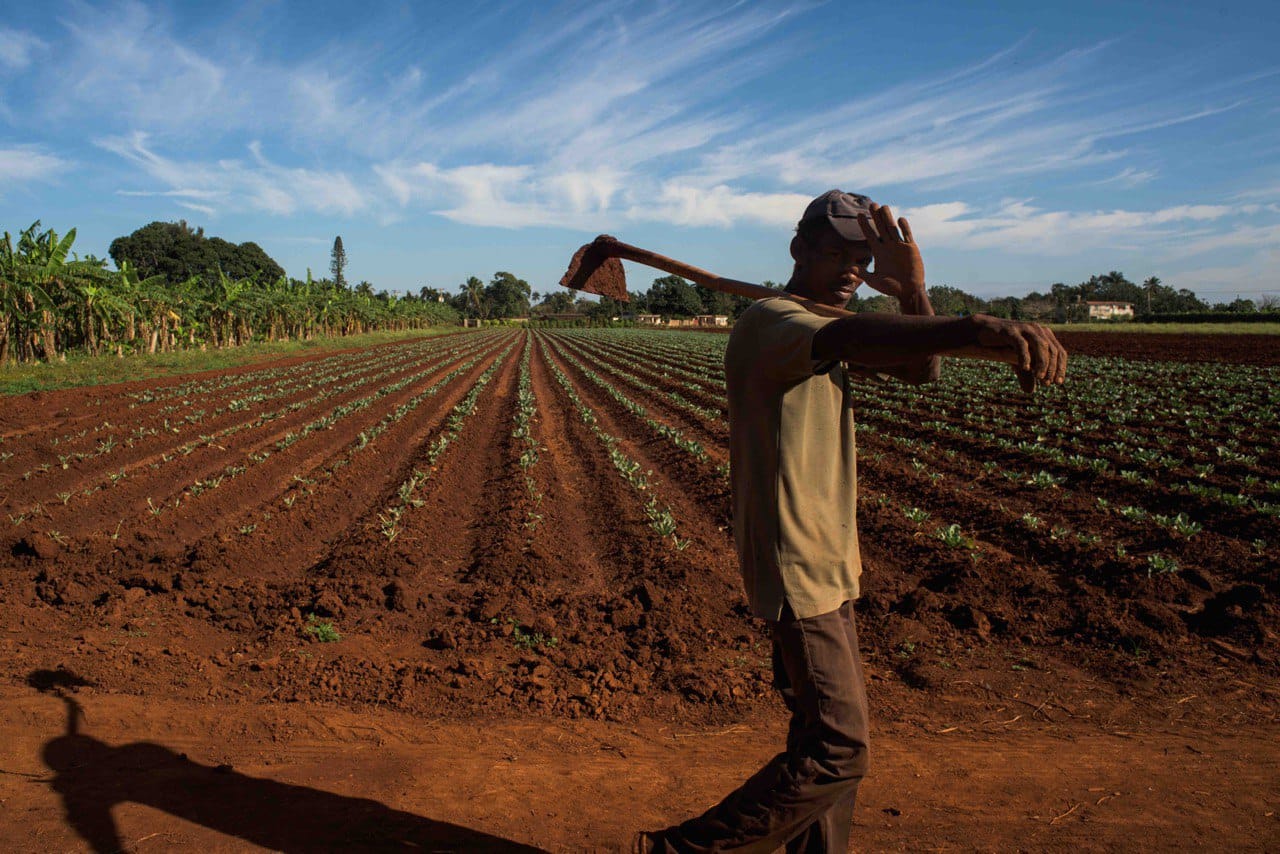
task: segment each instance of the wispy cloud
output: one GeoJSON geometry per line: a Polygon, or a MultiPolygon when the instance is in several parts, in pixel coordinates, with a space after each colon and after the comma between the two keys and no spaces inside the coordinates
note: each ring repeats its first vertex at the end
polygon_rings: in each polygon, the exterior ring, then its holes
{"type": "MultiPolygon", "coordinates": [[[[1280,247],[1280,223],[1266,225],[1239,225],[1222,233],[1204,235],[1186,241],[1180,245],[1171,248],[1170,254],[1176,257],[1184,257],[1225,250],[1237,250],[1258,247],[1280,247]]],[[[1277,273],[1273,270],[1267,274],[1274,281],[1277,273]]]]}
{"type": "Polygon", "coordinates": [[[78,4],[74,15],[60,19],[67,32],[67,47],[45,72],[55,83],[59,96],[41,105],[54,118],[99,113],[107,106],[111,122],[126,121],[136,127],[159,130],[197,128],[220,118],[225,121],[244,106],[246,87],[226,87],[227,68],[194,45],[185,44],[172,34],[169,23],[139,2],[126,2],[100,7],[78,4]]]}
{"type": "Polygon", "coordinates": [[[212,217],[216,215],[216,211],[213,207],[189,202],[180,201],[176,203],[181,207],[212,217]]]}
{"type": "MultiPolygon", "coordinates": [[[[154,179],[175,188],[162,193],[171,196],[212,201],[223,200],[231,210],[257,210],[285,216],[298,212],[338,213],[349,216],[367,207],[368,201],[349,176],[339,171],[312,170],[278,165],[266,158],[258,141],[247,145],[252,160],[224,159],[211,163],[181,161],[160,155],[149,147],[147,134],[139,132],[126,137],[106,137],[95,141],[97,145],[132,162],[154,179]]],[[[212,206],[205,205],[191,209],[214,214],[212,206]]],[[[178,202],[190,208],[194,202],[178,202]]]]}
{"type": "MultiPolygon", "coordinates": [[[[908,218],[916,234],[927,234],[931,245],[965,249],[996,249],[1013,254],[1074,255],[1089,247],[1092,252],[1104,248],[1133,248],[1140,243],[1164,242],[1170,245],[1172,251],[1189,255],[1215,248],[1212,237],[1179,245],[1189,228],[1246,214],[1250,206],[1206,205],[1182,205],[1147,211],[1122,210],[1084,211],[1049,210],[1037,207],[1026,200],[1006,200],[989,209],[980,209],[963,202],[940,203],[905,209],[900,213],[908,218]]],[[[1264,231],[1254,231],[1253,239],[1239,241],[1253,245],[1266,241],[1264,231]]]]}
{"type": "Polygon", "coordinates": [[[1094,186],[1114,185],[1129,189],[1148,183],[1156,178],[1158,173],[1154,170],[1141,170],[1134,167],[1127,167],[1120,172],[1107,178],[1092,182],[1094,186]]]}
{"type": "MultiPolygon", "coordinates": [[[[1125,150],[1109,147],[1113,141],[1171,126],[1191,122],[1239,107],[1240,99],[1193,111],[1141,98],[1144,85],[1136,80],[1120,98],[1101,99],[1090,87],[1099,76],[1099,57],[1104,45],[1037,62],[1022,61],[1014,51],[1003,51],[970,67],[880,90],[799,122],[783,122],[770,133],[719,148],[705,158],[708,180],[719,181],[773,175],[790,185],[838,185],[861,189],[921,185],[942,188],[1014,175],[1050,175],[1122,160],[1125,150]]],[[[1129,176],[1141,174],[1130,167],[1129,176]]]]}
{"type": "Polygon", "coordinates": [[[68,169],[72,165],[69,161],[57,156],[38,146],[19,146],[8,148],[0,148],[0,189],[6,184],[16,184],[24,182],[49,180],[68,169]]]}
{"type": "Polygon", "coordinates": [[[488,163],[442,169],[434,163],[421,162],[416,164],[385,164],[374,168],[386,188],[401,206],[424,204],[437,214],[461,223],[502,228],[518,228],[532,226],[601,227],[616,214],[612,204],[622,189],[625,176],[608,169],[535,174],[535,170],[526,166],[506,166],[488,163]]]}
{"type": "Polygon", "coordinates": [[[1212,302],[1228,302],[1237,295],[1257,300],[1268,293],[1273,300],[1280,295],[1280,250],[1276,241],[1280,236],[1272,234],[1270,240],[1249,251],[1237,253],[1238,263],[1214,265],[1174,271],[1164,277],[1165,284],[1178,288],[1186,288],[1212,302]]]}
{"type": "Polygon", "coordinates": [[[745,192],[737,191],[725,185],[706,187],[697,184],[674,180],[663,182],[656,197],[631,206],[625,214],[631,220],[667,222],[687,226],[704,226],[729,227],[742,222],[771,226],[784,227],[792,226],[811,198],[805,194],[745,192]]]}
{"type": "Polygon", "coordinates": [[[225,191],[190,189],[192,188],[180,188],[166,191],[139,191],[117,190],[116,195],[132,197],[164,197],[215,200],[226,196],[225,191]]]}
{"type": "Polygon", "coordinates": [[[9,28],[0,27],[0,67],[18,70],[26,69],[33,61],[36,54],[47,48],[47,43],[30,33],[9,28]]]}

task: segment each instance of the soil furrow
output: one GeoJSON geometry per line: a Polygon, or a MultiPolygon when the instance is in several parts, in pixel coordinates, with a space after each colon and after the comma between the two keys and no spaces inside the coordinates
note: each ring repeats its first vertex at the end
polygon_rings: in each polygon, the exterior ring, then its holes
{"type": "MultiPolygon", "coordinates": [[[[175,539],[154,533],[172,530],[168,515],[183,504],[191,485],[227,476],[229,467],[247,467],[251,456],[269,454],[271,462],[264,470],[273,471],[291,464],[303,472],[334,452],[335,448],[353,440],[371,419],[380,418],[380,410],[414,394],[415,390],[445,372],[461,357],[450,357],[444,363],[417,369],[417,378],[413,372],[399,372],[379,382],[375,390],[363,385],[269,422],[269,429],[234,437],[227,445],[213,444],[203,446],[191,454],[171,457],[169,464],[162,459],[137,461],[126,470],[135,474],[95,494],[86,502],[47,506],[44,516],[28,523],[28,530],[50,528],[70,537],[102,534],[116,528],[123,519],[138,530],[142,544],[175,539]],[[394,384],[412,379],[406,386],[377,401],[377,406],[354,410],[352,417],[340,419],[340,430],[320,429],[282,449],[275,447],[292,433],[297,434],[316,418],[316,412],[321,406],[329,413],[353,405],[394,384]],[[159,462],[154,474],[148,469],[159,462]]],[[[251,465],[239,476],[258,475],[263,466],[251,465]]],[[[220,488],[206,490],[209,496],[217,494],[220,488]]]]}
{"type": "MultiPolygon", "coordinates": [[[[300,461],[273,457],[255,479],[237,483],[213,505],[194,504],[182,523],[189,526],[179,539],[195,544],[189,565],[203,572],[233,573],[257,554],[270,553],[277,566],[277,574],[293,579],[355,539],[370,550],[380,544],[366,535],[369,524],[415,464],[432,437],[439,431],[451,409],[503,349],[501,340],[479,354],[467,354],[462,361],[479,356],[480,361],[392,426],[358,453],[347,455],[357,441],[359,424],[347,427],[327,445],[328,456],[309,456],[310,467],[300,467],[300,461]],[[248,537],[235,533],[248,526],[255,528],[248,537]],[[287,507],[281,499],[290,491],[294,499],[287,507]],[[335,459],[349,460],[335,469],[330,466],[335,459]]],[[[453,365],[445,365],[435,377],[444,376],[453,365]]],[[[430,378],[419,385],[428,386],[437,380],[430,378]]]]}
{"type": "MultiPolygon", "coordinates": [[[[625,384],[628,395],[636,402],[654,411],[655,418],[674,427],[694,434],[702,443],[716,464],[727,463],[728,426],[725,420],[707,417],[676,406],[665,394],[674,391],[688,398],[687,389],[659,376],[651,377],[657,390],[639,387],[626,373],[636,365],[618,364],[618,356],[584,348],[575,352],[576,356],[590,366],[596,367],[625,384]]],[[[718,405],[704,397],[693,401],[700,405],[718,405]]]]}
{"type": "Polygon", "coordinates": [[[307,397],[318,386],[359,381],[360,377],[381,373],[398,365],[406,372],[447,349],[434,340],[385,353],[382,358],[323,369],[321,364],[298,366],[299,375],[282,386],[255,389],[258,394],[248,394],[249,389],[235,390],[234,395],[216,394],[194,396],[183,409],[193,409],[197,401],[201,409],[188,412],[148,412],[129,409],[103,414],[103,421],[82,435],[52,444],[59,436],[44,442],[31,436],[21,445],[25,452],[5,461],[0,480],[19,478],[19,472],[34,472],[38,477],[30,482],[23,473],[23,490],[42,489],[48,496],[120,467],[117,457],[123,452],[142,457],[174,451],[175,436],[234,431],[252,423],[256,416],[307,397]],[[40,478],[41,467],[51,470],[40,478]]]}
{"type": "MultiPolygon", "coordinates": [[[[582,396],[600,416],[605,431],[624,440],[628,456],[642,462],[642,470],[654,469],[657,473],[656,487],[662,501],[669,504],[681,522],[681,536],[694,536],[703,551],[719,552],[732,547],[731,520],[727,482],[711,463],[702,463],[657,435],[588,378],[575,366],[556,357],[555,361],[572,379],[582,396]]],[[[727,452],[720,446],[721,459],[727,459],[727,452]]]]}
{"type": "MultiPolygon", "coordinates": [[[[386,364],[373,371],[344,378],[337,385],[344,390],[335,395],[323,383],[314,388],[306,386],[290,397],[272,402],[255,416],[220,427],[205,424],[185,425],[185,434],[166,428],[155,442],[144,443],[87,461],[73,461],[65,471],[54,470],[50,478],[42,478],[15,491],[13,500],[26,502],[15,506],[20,508],[37,501],[46,503],[63,494],[77,495],[86,485],[105,483],[109,476],[122,471],[127,475],[153,463],[166,462],[165,458],[183,454],[181,449],[204,436],[213,437],[215,445],[236,441],[234,437],[244,430],[269,425],[273,428],[283,428],[307,420],[313,408],[330,403],[338,404],[361,395],[363,387],[372,383],[388,384],[422,370],[425,362],[415,359],[406,361],[403,365],[386,364]],[[163,442],[176,442],[175,436],[181,436],[183,441],[172,446],[163,442]]],[[[427,366],[433,359],[448,358],[449,352],[433,352],[424,359],[427,366]]]]}

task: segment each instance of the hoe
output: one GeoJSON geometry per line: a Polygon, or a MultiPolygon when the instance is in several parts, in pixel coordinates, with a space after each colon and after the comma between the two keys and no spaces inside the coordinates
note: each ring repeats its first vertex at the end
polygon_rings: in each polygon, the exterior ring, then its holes
{"type": "MultiPolygon", "coordinates": [[[[779,290],[723,277],[645,249],[624,243],[609,235],[600,235],[593,241],[580,247],[573,256],[567,271],[560,281],[560,285],[573,289],[608,297],[620,302],[628,302],[625,274],[620,259],[636,262],[682,277],[709,289],[753,299],[780,297],[790,299],[802,305],[815,314],[836,318],[853,315],[849,311],[796,297],[779,290]]],[[[988,360],[992,360],[992,352],[977,347],[948,350],[945,355],[988,360]]],[[[1012,350],[1003,361],[1016,366],[1019,358],[1012,350]]]]}

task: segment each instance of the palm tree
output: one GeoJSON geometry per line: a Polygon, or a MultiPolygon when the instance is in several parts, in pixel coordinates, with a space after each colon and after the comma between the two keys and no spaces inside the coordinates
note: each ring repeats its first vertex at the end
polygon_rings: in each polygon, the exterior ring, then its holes
{"type": "Polygon", "coordinates": [[[473,276],[468,278],[462,287],[465,295],[467,304],[472,316],[478,318],[483,316],[483,301],[484,283],[476,277],[473,276]]]}
{"type": "Polygon", "coordinates": [[[1147,299],[1147,314],[1152,313],[1153,296],[1161,284],[1161,280],[1157,277],[1153,276],[1145,280],[1143,284],[1147,299]]]}

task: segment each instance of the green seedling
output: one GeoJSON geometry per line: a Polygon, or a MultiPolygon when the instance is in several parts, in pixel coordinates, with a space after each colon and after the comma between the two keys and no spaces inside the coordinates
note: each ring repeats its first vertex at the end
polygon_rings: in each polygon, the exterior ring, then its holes
{"type": "Polygon", "coordinates": [[[341,635],[330,621],[323,621],[316,615],[312,613],[307,615],[307,621],[302,630],[311,635],[318,641],[322,643],[330,643],[340,641],[341,635]]]}

